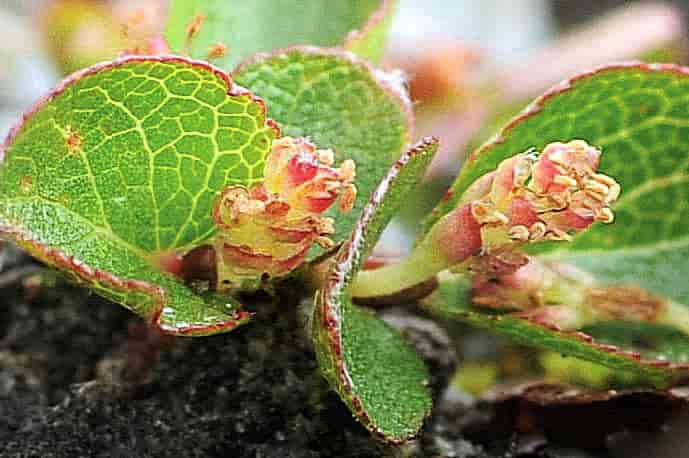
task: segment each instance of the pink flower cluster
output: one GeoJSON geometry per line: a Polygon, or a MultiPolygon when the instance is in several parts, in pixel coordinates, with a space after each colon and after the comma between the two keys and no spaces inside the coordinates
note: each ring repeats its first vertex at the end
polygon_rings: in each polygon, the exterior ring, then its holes
{"type": "Polygon", "coordinates": [[[572,234],[584,230],[597,221],[609,224],[614,219],[610,204],[616,200],[620,193],[620,187],[614,179],[597,172],[601,151],[581,140],[574,140],[568,143],[550,143],[540,155],[530,152],[519,154],[503,161],[496,170],[478,179],[466,192],[457,208],[438,222],[430,235],[438,249],[442,250],[450,264],[459,264],[472,256],[497,254],[514,250],[515,245],[548,240],[571,240],[572,234]]]}
{"type": "Polygon", "coordinates": [[[220,287],[228,281],[232,284],[244,278],[256,278],[264,275],[283,276],[302,264],[313,243],[327,249],[335,245],[328,236],[334,233],[333,219],[321,215],[339,199],[340,211],[347,212],[352,209],[356,196],[356,189],[353,183],[355,176],[355,163],[347,159],[337,168],[333,167],[334,159],[332,150],[319,150],[306,139],[286,137],[275,141],[264,170],[265,181],[249,189],[242,186],[233,186],[224,190],[217,200],[211,216],[220,231],[214,244],[218,257],[218,277],[220,287]]]}

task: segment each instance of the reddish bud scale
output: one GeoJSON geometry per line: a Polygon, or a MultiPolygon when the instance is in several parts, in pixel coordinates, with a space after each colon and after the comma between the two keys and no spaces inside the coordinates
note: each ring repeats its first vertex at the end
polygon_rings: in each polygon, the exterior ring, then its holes
{"type": "MultiPolygon", "coordinates": [[[[677,321],[668,320],[668,312],[672,313],[673,303],[634,285],[600,285],[589,275],[569,265],[542,261],[537,259],[530,259],[527,264],[510,273],[493,277],[477,276],[472,279],[472,301],[477,305],[504,310],[515,310],[519,312],[519,316],[542,325],[563,330],[574,330],[595,322],[614,320],[642,322],[661,322],[677,324],[677,321]]],[[[687,316],[683,306],[680,313],[673,318],[687,316]]]]}
{"type": "Polygon", "coordinates": [[[311,230],[293,229],[278,227],[271,227],[270,230],[273,235],[277,241],[282,242],[293,243],[297,243],[302,242],[308,239],[313,233],[311,230]]]}
{"type": "Polygon", "coordinates": [[[532,203],[526,198],[522,196],[518,196],[513,199],[510,205],[509,214],[509,221],[512,226],[521,225],[528,227],[530,227],[534,224],[540,221],[539,217],[532,203]]]}
{"type": "Polygon", "coordinates": [[[222,260],[225,264],[230,265],[242,266],[245,269],[263,271],[270,268],[275,261],[273,256],[257,253],[248,246],[237,246],[224,243],[221,250],[222,260]]]}
{"type": "Polygon", "coordinates": [[[519,310],[528,310],[543,306],[543,291],[550,286],[551,276],[541,263],[531,261],[513,271],[493,276],[479,275],[472,276],[472,301],[476,304],[487,307],[496,308],[511,308],[519,310]]]}
{"type": "Polygon", "coordinates": [[[314,213],[319,214],[325,212],[337,199],[338,195],[333,193],[327,193],[323,192],[321,193],[316,192],[312,193],[313,197],[309,197],[305,198],[303,203],[305,210],[310,213],[314,213]]]}
{"type": "Polygon", "coordinates": [[[450,260],[451,264],[458,264],[479,253],[482,245],[481,232],[481,227],[472,213],[471,205],[467,204],[459,208],[443,219],[443,224],[439,226],[437,232],[433,234],[434,239],[438,241],[442,246],[442,250],[445,256],[450,260]]]}

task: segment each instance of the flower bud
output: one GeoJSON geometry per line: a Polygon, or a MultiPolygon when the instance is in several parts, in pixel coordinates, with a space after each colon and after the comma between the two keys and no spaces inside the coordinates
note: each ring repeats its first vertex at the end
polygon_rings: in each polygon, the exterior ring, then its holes
{"type": "Polygon", "coordinates": [[[327,250],[335,243],[327,237],[335,232],[333,219],[321,215],[339,198],[346,211],[351,210],[356,189],[353,183],[355,176],[354,162],[345,160],[339,168],[332,167],[334,160],[332,150],[319,150],[306,139],[286,137],[275,141],[264,170],[264,182],[249,189],[242,186],[233,186],[225,189],[216,201],[212,215],[213,219],[219,230],[215,243],[219,266],[219,286],[238,283],[247,278],[259,278],[266,274],[270,276],[283,276],[302,264],[314,242],[327,250]]]}
{"type": "Polygon", "coordinates": [[[517,155],[503,161],[495,171],[480,178],[467,191],[461,205],[438,222],[430,234],[436,248],[443,252],[451,266],[463,262],[473,255],[487,255],[515,248],[521,244],[548,240],[559,241],[570,241],[573,234],[585,230],[595,221],[610,223],[614,220],[610,204],[616,200],[620,193],[620,186],[610,177],[596,173],[600,160],[600,151],[581,140],[574,140],[568,143],[552,143],[546,146],[542,154],[538,155],[531,151],[517,155]]]}

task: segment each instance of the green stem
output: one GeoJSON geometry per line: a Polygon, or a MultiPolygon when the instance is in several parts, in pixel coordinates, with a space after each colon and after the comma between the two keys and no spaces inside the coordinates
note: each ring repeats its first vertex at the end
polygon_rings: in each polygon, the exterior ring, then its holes
{"type": "Polygon", "coordinates": [[[422,243],[406,258],[399,263],[372,270],[360,271],[351,288],[352,297],[375,297],[388,296],[422,283],[430,279],[437,273],[450,267],[446,258],[439,252],[429,249],[422,243]]]}

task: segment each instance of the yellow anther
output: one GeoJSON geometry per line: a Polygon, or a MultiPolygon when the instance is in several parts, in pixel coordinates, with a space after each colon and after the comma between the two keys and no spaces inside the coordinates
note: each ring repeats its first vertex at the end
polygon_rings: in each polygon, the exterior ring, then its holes
{"type": "Polygon", "coordinates": [[[546,233],[547,227],[543,222],[537,222],[532,225],[529,229],[530,235],[529,239],[532,241],[538,241],[543,239],[546,233]]]}
{"type": "Polygon", "coordinates": [[[532,201],[534,208],[537,213],[543,213],[560,210],[566,208],[571,203],[571,194],[568,192],[561,192],[563,193],[552,194],[533,198],[532,201]]]}
{"type": "Polygon", "coordinates": [[[529,230],[526,226],[522,225],[517,225],[510,228],[508,234],[511,240],[521,242],[525,242],[529,240],[530,234],[529,230]]]}
{"type": "Polygon", "coordinates": [[[346,213],[351,211],[354,207],[358,191],[355,185],[350,184],[345,187],[344,191],[341,196],[339,204],[340,210],[346,213]]]}
{"type": "Polygon", "coordinates": [[[338,181],[324,181],[324,189],[326,192],[330,192],[337,191],[342,187],[342,182],[338,181]]]}
{"type": "Polygon", "coordinates": [[[558,175],[553,179],[554,183],[566,186],[573,188],[577,186],[578,185],[577,181],[569,176],[565,175],[558,175]]]}
{"type": "Polygon", "coordinates": [[[585,194],[597,202],[600,203],[606,202],[607,190],[607,189],[603,192],[601,189],[584,188],[583,191],[585,194]]]}
{"type": "Polygon", "coordinates": [[[356,169],[355,162],[350,159],[343,161],[339,169],[339,174],[341,179],[345,182],[351,182],[355,179],[356,173],[356,169]]]}
{"type": "Polygon", "coordinates": [[[574,153],[586,153],[589,149],[590,147],[588,143],[583,140],[578,139],[580,140],[573,140],[568,143],[568,146],[576,152],[574,153]]]}
{"type": "Polygon", "coordinates": [[[545,240],[558,241],[572,241],[572,236],[566,232],[555,228],[545,234],[545,240]]]}
{"type": "Polygon", "coordinates": [[[327,250],[328,249],[332,248],[335,244],[335,242],[331,239],[327,237],[321,236],[319,236],[313,241],[322,248],[327,250]]]}
{"type": "Polygon", "coordinates": [[[621,192],[621,188],[619,184],[615,183],[609,186],[609,191],[606,197],[606,202],[610,203],[611,202],[615,201],[618,199],[621,192]]]}
{"type": "Polygon", "coordinates": [[[608,224],[613,222],[614,220],[614,214],[610,208],[606,207],[599,209],[599,211],[595,214],[595,218],[597,222],[598,221],[608,224]]]}
{"type": "Polygon", "coordinates": [[[318,159],[323,165],[330,166],[334,163],[335,160],[334,153],[331,149],[326,149],[322,150],[319,150],[316,152],[318,159]]]}
{"type": "Polygon", "coordinates": [[[594,179],[600,183],[610,187],[617,185],[619,186],[616,181],[611,177],[608,176],[604,174],[593,174],[592,177],[594,179]]]}
{"type": "Polygon", "coordinates": [[[476,219],[479,224],[483,224],[484,220],[488,214],[493,211],[493,205],[490,203],[482,201],[477,201],[472,204],[471,208],[472,216],[476,219]]]}
{"type": "Polygon", "coordinates": [[[334,219],[329,217],[322,217],[317,222],[317,231],[321,234],[327,235],[328,234],[335,234],[334,219]]]}
{"type": "Polygon", "coordinates": [[[609,190],[608,186],[598,181],[592,179],[587,181],[584,187],[584,191],[589,191],[599,195],[606,196],[609,194],[609,190]]]}

